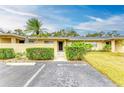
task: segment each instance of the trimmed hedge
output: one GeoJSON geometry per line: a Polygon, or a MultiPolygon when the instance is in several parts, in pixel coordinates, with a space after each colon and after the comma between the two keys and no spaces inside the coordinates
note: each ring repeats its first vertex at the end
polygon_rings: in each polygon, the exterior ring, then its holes
{"type": "Polygon", "coordinates": [[[67,59],[70,60],[82,60],[83,55],[86,54],[87,51],[85,47],[75,47],[67,46],[65,47],[66,55],[67,59]]]}
{"type": "Polygon", "coordinates": [[[27,55],[28,59],[35,60],[49,60],[54,59],[54,49],[52,48],[27,48],[26,51],[26,57],[27,55]]]}
{"type": "Polygon", "coordinates": [[[15,58],[15,53],[13,48],[0,48],[0,59],[8,59],[15,58]]]}

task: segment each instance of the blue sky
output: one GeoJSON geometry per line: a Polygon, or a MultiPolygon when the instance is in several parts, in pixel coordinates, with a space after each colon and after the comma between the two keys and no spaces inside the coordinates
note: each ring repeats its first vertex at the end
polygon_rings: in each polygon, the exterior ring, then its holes
{"type": "Polygon", "coordinates": [[[25,29],[26,23],[27,20],[33,17],[35,17],[42,21],[43,25],[43,27],[48,29],[49,33],[50,32],[56,31],[63,28],[74,28],[78,33],[83,34],[96,32],[100,31],[104,31],[109,32],[107,31],[117,30],[119,33],[124,34],[124,6],[104,6],[98,5],[100,6],[95,6],[75,5],[56,5],[58,6],[50,5],[46,6],[40,5],[32,6],[26,5],[28,6],[19,6],[15,5],[17,6],[0,6],[0,28],[4,29],[5,31],[8,30],[13,30],[17,28],[25,29]]]}

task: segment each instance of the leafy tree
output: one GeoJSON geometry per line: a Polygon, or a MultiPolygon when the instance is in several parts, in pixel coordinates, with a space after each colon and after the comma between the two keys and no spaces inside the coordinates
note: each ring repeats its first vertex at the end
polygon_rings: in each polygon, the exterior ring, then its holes
{"type": "Polygon", "coordinates": [[[113,30],[115,31],[109,32],[105,35],[107,36],[111,36],[109,37],[116,36],[120,36],[120,35],[117,31],[113,30]]]}
{"type": "Polygon", "coordinates": [[[41,21],[40,21],[36,18],[32,18],[30,19],[26,22],[27,26],[26,24],[26,30],[30,32],[34,32],[32,33],[38,35],[40,34],[41,31],[42,33],[42,28],[41,30],[42,25],[41,21]]]}
{"type": "Polygon", "coordinates": [[[103,37],[105,34],[105,32],[101,31],[100,32],[90,33],[92,34],[89,33],[85,36],[87,37],[103,37]]]}
{"type": "Polygon", "coordinates": [[[33,36],[46,37],[51,36],[51,33],[45,31],[39,34],[40,35],[32,34],[32,36],[33,36]]]}
{"type": "Polygon", "coordinates": [[[103,37],[105,34],[105,32],[101,31],[98,33],[99,37],[103,37]]]}
{"type": "Polygon", "coordinates": [[[72,29],[60,29],[60,30],[52,33],[52,36],[59,37],[73,37],[80,36],[77,32],[72,29]]]}
{"type": "Polygon", "coordinates": [[[71,29],[67,31],[67,38],[68,36],[72,37],[81,36],[75,31],[73,30],[75,29],[71,29]]]}
{"type": "Polygon", "coordinates": [[[10,30],[9,30],[5,33],[10,34],[13,32],[10,30]]]}
{"type": "Polygon", "coordinates": [[[110,37],[115,36],[119,36],[120,34],[116,31],[114,31],[106,33],[102,31],[93,33],[89,34],[91,33],[86,34],[86,37],[98,37],[109,36],[110,37]]]}
{"type": "Polygon", "coordinates": [[[25,35],[24,31],[21,29],[16,29],[14,30],[15,34],[20,35],[25,35]]]}

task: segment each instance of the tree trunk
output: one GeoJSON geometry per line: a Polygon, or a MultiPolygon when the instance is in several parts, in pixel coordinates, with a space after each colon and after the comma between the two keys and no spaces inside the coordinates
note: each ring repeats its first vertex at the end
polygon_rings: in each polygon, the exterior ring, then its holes
{"type": "Polygon", "coordinates": [[[39,31],[36,31],[36,34],[39,35],[39,31]]]}

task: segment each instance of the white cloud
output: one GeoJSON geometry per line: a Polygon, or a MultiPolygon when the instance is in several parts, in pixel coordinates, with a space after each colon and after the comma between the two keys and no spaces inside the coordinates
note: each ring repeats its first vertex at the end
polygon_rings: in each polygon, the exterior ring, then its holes
{"type": "Polygon", "coordinates": [[[13,30],[17,28],[24,29],[25,29],[26,22],[29,18],[34,17],[38,17],[43,23],[43,28],[47,28],[49,32],[57,31],[59,28],[63,26],[63,24],[70,23],[70,19],[64,17],[60,15],[58,15],[52,11],[48,9],[46,10],[43,9],[45,8],[40,6],[41,9],[39,15],[35,15],[37,14],[33,13],[39,11],[37,10],[39,6],[0,6],[0,28],[3,28],[5,30],[13,30]]]}
{"type": "Polygon", "coordinates": [[[93,19],[90,21],[86,22],[83,22],[75,26],[76,29],[88,30],[93,31],[102,31],[100,30],[105,31],[109,31],[114,30],[123,31],[124,29],[124,20],[123,22],[124,18],[124,14],[120,15],[112,16],[107,19],[103,19],[95,17],[90,17],[90,19],[93,19]],[[92,20],[93,20],[94,20],[93,22],[92,20]]]}
{"type": "Polygon", "coordinates": [[[25,21],[26,23],[27,18],[23,17],[21,17],[13,15],[4,15],[0,14],[0,28],[1,28],[5,30],[13,30],[17,28],[24,29],[25,21]]]}
{"type": "Polygon", "coordinates": [[[45,24],[44,23],[43,28],[46,28],[48,32],[52,32],[57,31],[58,28],[55,26],[51,24],[45,24]]]}
{"type": "Polygon", "coordinates": [[[18,11],[8,8],[4,7],[0,7],[0,9],[2,9],[4,11],[14,14],[25,16],[38,17],[38,15],[31,13],[18,11]]]}
{"type": "Polygon", "coordinates": [[[92,16],[88,16],[90,19],[100,22],[104,21],[100,18],[92,16]]]}

